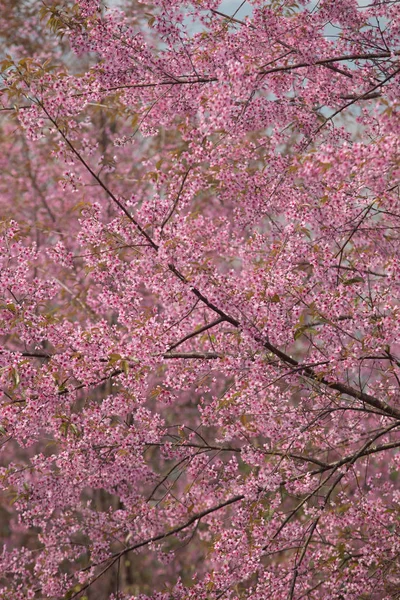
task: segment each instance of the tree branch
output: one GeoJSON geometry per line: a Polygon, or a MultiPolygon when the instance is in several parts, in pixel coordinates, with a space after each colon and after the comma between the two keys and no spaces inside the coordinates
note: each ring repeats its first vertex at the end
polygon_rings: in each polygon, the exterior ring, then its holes
{"type": "Polygon", "coordinates": [[[205,517],[228,506],[238,502],[244,499],[245,495],[237,495],[217,505],[194,514],[184,523],[168,531],[151,537],[130,546],[121,551],[114,554],[106,559],[95,564],[92,564],[82,569],[82,572],[87,571],[108,561],[110,562],[103,570],[90,581],[83,585],[76,593],[71,596],[70,600],[78,597],[83,591],[87,589],[106,572],[123,556],[129,552],[133,551],[153,543],[162,541],[186,529],[191,525],[205,517]]]}
{"type": "MultiPolygon", "coordinates": [[[[300,363],[259,336],[255,335],[254,340],[263,345],[264,348],[276,356],[283,362],[291,366],[300,367],[299,372],[315,382],[322,384],[341,393],[361,401],[368,405],[378,409],[389,416],[400,420],[400,410],[392,407],[382,400],[336,381],[330,381],[313,370],[309,367],[303,367],[300,363]]],[[[124,206],[116,197],[102,180],[91,168],[60,128],[57,123],[49,114],[41,101],[37,100],[38,105],[41,106],[46,115],[57,129],[67,145],[76,157],[92,176],[111,199],[123,212],[135,226],[139,232],[149,243],[152,248],[157,252],[159,247],[124,206]]],[[[224,320],[230,323],[237,328],[241,329],[241,324],[239,320],[229,315],[214,304],[199,290],[191,285],[186,278],[173,263],[169,263],[168,268],[184,284],[190,286],[190,292],[205,304],[208,308],[216,313],[224,320]]],[[[400,71],[399,68],[395,73],[391,74],[385,81],[388,80],[400,71]]],[[[371,92],[385,82],[382,82],[370,90],[371,92]]],[[[368,55],[357,55],[358,58],[365,57],[368,55]]]]}
{"type": "Polygon", "coordinates": [[[188,334],[182,338],[178,341],[170,345],[168,349],[168,353],[172,350],[180,345],[186,341],[208,330],[221,323],[225,321],[225,319],[221,317],[217,319],[188,334]]]}

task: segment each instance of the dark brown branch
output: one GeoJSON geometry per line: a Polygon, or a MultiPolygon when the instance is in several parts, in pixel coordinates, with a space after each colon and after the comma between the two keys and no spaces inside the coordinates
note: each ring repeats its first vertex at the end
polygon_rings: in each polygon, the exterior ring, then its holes
{"type": "MultiPolygon", "coordinates": [[[[218,505],[197,513],[183,524],[174,528],[167,532],[152,537],[132,545],[102,561],[98,563],[89,565],[82,570],[83,572],[110,561],[110,563],[96,576],[91,581],[86,583],[79,591],[71,597],[71,600],[87,589],[116,563],[121,557],[130,552],[155,542],[159,542],[187,528],[194,523],[202,519],[203,517],[244,499],[245,495],[237,495],[218,505]]],[[[311,475],[315,475],[332,468],[333,472],[318,485],[311,493],[307,495],[295,509],[290,512],[277,531],[273,538],[274,540],[283,528],[306,502],[320,490],[330,478],[335,471],[343,464],[341,460],[331,465],[327,465],[316,471],[309,473],[311,475]]],[[[350,457],[347,457],[349,463],[354,464],[358,458],[380,451],[395,448],[400,446],[400,441],[395,443],[386,444],[372,448],[367,448],[379,437],[387,433],[397,425],[392,425],[379,433],[370,440],[358,451],[350,457]]],[[[325,507],[333,490],[344,476],[346,474],[341,472],[333,483],[325,497],[324,505],[325,507]]],[[[320,516],[318,516],[312,528],[312,533],[319,522],[320,516]]],[[[311,540],[312,535],[308,540],[307,547],[311,540]]],[[[264,550],[268,549],[266,544],[264,550]]]]}
{"type": "Polygon", "coordinates": [[[331,121],[339,114],[349,107],[354,104],[358,101],[363,99],[370,94],[376,90],[383,87],[385,84],[398,74],[400,73],[400,69],[396,69],[396,70],[384,79],[364,93],[356,97],[352,100],[336,111],[329,117],[325,121],[315,132],[314,135],[318,134],[321,129],[330,121],[331,121]]]}
{"type": "MultiPolygon", "coordinates": [[[[348,55],[344,55],[336,57],[321,59],[315,61],[311,63],[309,62],[296,63],[296,64],[278,67],[259,72],[259,74],[265,75],[277,72],[285,71],[314,66],[325,66],[335,62],[344,62],[352,60],[366,60],[390,58],[392,54],[389,52],[382,52],[378,53],[364,53],[348,55]]],[[[393,53],[393,54],[400,55],[400,51],[393,53]]],[[[374,91],[374,89],[367,93],[374,91]]]]}
{"type": "Polygon", "coordinates": [[[175,470],[178,467],[182,464],[189,460],[191,457],[197,455],[195,454],[191,455],[193,456],[186,456],[179,461],[171,467],[158,483],[156,484],[146,500],[147,502],[151,501],[155,493],[164,483],[175,470]]]}
{"type": "Polygon", "coordinates": [[[197,521],[232,504],[236,503],[244,499],[245,495],[237,495],[217,505],[196,513],[188,520],[183,524],[174,528],[169,531],[152,537],[132,545],[128,547],[115,555],[111,558],[123,556],[127,553],[154,542],[163,540],[184,530],[197,521]]]}
{"type": "Polygon", "coordinates": [[[123,556],[128,553],[153,543],[162,541],[186,529],[206,516],[244,499],[245,495],[237,495],[217,505],[196,513],[183,524],[174,528],[169,531],[151,537],[130,546],[119,552],[114,554],[108,558],[95,564],[91,564],[82,570],[84,572],[89,570],[106,562],[111,561],[97,576],[95,576],[92,580],[81,586],[80,590],[71,596],[71,600],[78,597],[83,591],[87,589],[106,572],[123,556]]]}
{"type": "MultiPolygon", "coordinates": [[[[222,358],[225,356],[221,353],[215,352],[198,352],[194,351],[190,352],[171,352],[169,351],[161,356],[164,359],[201,359],[210,360],[215,359],[222,358]]],[[[45,359],[49,360],[57,356],[57,354],[43,353],[37,352],[21,352],[9,350],[8,352],[15,352],[26,358],[36,358],[45,359]]],[[[100,359],[100,362],[108,362],[108,359],[100,359]]],[[[0,349],[0,353],[2,352],[0,349]]]]}
{"type": "Polygon", "coordinates": [[[175,211],[182,193],[184,186],[185,183],[191,169],[191,167],[189,167],[189,168],[184,175],[183,179],[176,198],[172,207],[162,223],[161,228],[161,232],[163,231],[164,227],[165,227],[175,211]]]}
{"type": "MultiPolygon", "coordinates": [[[[332,64],[336,62],[343,62],[353,60],[368,60],[389,58],[393,55],[397,56],[400,55],[400,50],[393,53],[386,52],[346,55],[318,60],[312,63],[306,62],[296,63],[292,65],[284,65],[265,70],[259,70],[258,75],[266,75],[281,72],[288,72],[302,68],[317,66],[324,66],[348,77],[352,78],[352,74],[347,72],[332,64]]],[[[101,94],[126,89],[140,89],[153,88],[161,86],[190,85],[213,83],[218,82],[218,78],[213,76],[208,77],[188,78],[182,75],[175,79],[170,79],[153,82],[130,84],[118,85],[100,89],[101,94]]],[[[378,97],[380,93],[373,93],[375,89],[380,87],[388,80],[386,79],[361,96],[347,95],[342,96],[342,99],[351,99],[352,101],[349,105],[356,101],[378,97]]],[[[16,110],[28,109],[33,105],[22,105],[14,107],[1,107],[0,112],[12,112],[16,110]]],[[[85,96],[91,92],[72,93],[71,97],[78,97],[85,96]]],[[[286,47],[291,48],[280,40],[276,41],[286,47]]],[[[220,14],[218,11],[211,11],[220,14]]],[[[292,52],[297,52],[294,48],[292,52]]]]}
{"type": "MultiPolygon", "coordinates": [[[[172,443],[172,447],[179,448],[195,448],[205,450],[212,450],[220,452],[232,452],[239,453],[242,451],[241,448],[238,448],[226,446],[216,446],[208,444],[204,445],[192,443],[188,443],[172,443]]],[[[164,447],[166,443],[158,442],[150,442],[144,444],[147,446],[164,447]]]]}
{"type": "Polygon", "coordinates": [[[312,524],[306,540],[302,548],[300,556],[298,560],[295,564],[294,571],[288,596],[288,600],[293,600],[296,582],[298,575],[298,571],[304,558],[308,548],[310,544],[316,528],[318,524],[320,517],[318,516],[313,522],[312,524]]]}
{"type": "MultiPolygon", "coordinates": [[[[295,586],[298,575],[298,570],[306,554],[309,545],[322,514],[319,514],[314,520],[313,522],[299,558],[295,565],[293,576],[289,593],[288,600],[293,600],[295,586]]],[[[367,448],[377,439],[388,432],[396,426],[392,425],[382,432],[378,434],[364,444],[361,449],[351,456],[347,462],[349,463],[349,467],[356,462],[357,459],[369,453],[367,448]]],[[[344,472],[338,475],[325,496],[323,504],[324,509],[328,503],[329,499],[337,485],[338,485],[346,473],[344,472]]],[[[335,465],[334,470],[346,463],[342,461],[338,461],[335,465]]],[[[396,445],[400,445],[400,441],[399,443],[396,445]]],[[[299,504],[303,505],[303,502],[299,504]]]]}
{"type": "MultiPolygon", "coordinates": [[[[261,453],[267,456],[276,456],[284,458],[291,458],[315,464],[325,469],[329,469],[329,464],[318,459],[292,452],[260,450],[261,453]]],[[[178,448],[195,448],[203,450],[212,450],[220,452],[230,452],[241,453],[243,449],[232,447],[218,446],[207,444],[206,445],[191,443],[176,443],[171,446],[178,448]]],[[[145,445],[152,446],[163,447],[164,443],[158,442],[160,443],[150,443],[145,445]]]]}
{"type": "Polygon", "coordinates": [[[96,174],[64,133],[55,120],[51,116],[41,101],[37,100],[37,104],[42,108],[47,117],[57,130],[74,155],[100,186],[113,201],[122,211],[135,226],[139,232],[147,241],[154,250],[158,251],[158,246],[130,213],[121,201],[113,194],[100,177],[96,174]]]}
{"type": "Polygon", "coordinates": [[[224,318],[220,317],[212,322],[207,324],[196,330],[188,334],[182,338],[178,341],[169,346],[168,352],[169,352],[183,343],[188,340],[206,331],[223,322],[224,318]]]}
{"type": "MultiPolygon", "coordinates": [[[[330,381],[316,372],[310,367],[304,366],[281,350],[272,345],[269,341],[261,338],[256,334],[253,339],[263,346],[267,350],[273,354],[286,364],[296,367],[300,367],[299,373],[316,382],[324,385],[341,393],[354,398],[385,413],[386,415],[400,420],[400,410],[390,406],[385,402],[373,396],[336,381],[330,381]]],[[[73,153],[111,199],[124,213],[135,226],[139,232],[149,243],[153,249],[157,252],[159,247],[116,197],[107,186],[94,172],[62,131],[55,120],[51,118],[43,103],[37,101],[49,119],[57,129],[64,140],[73,153]]],[[[190,286],[189,282],[186,278],[173,263],[169,263],[168,268],[181,282],[190,287],[190,291],[210,309],[220,316],[222,319],[230,323],[237,328],[241,328],[240,321],[226,313],[209,300],[201,291],[194,287],[190,286]]],[[[400,71],[399,69],[371,90],[372,91],[384,83],[400,71]]],[[[356,56],[361,59],[361,54],[356,56]]]]}
{"type": "Polygon", "coordinates": [[[341,95],[340,98],[344,100],[368,100],[377,98],[381,96],[381,92],[372,92],[374,93],[367,94],[360,98],[356,95],[355,94],[341,95]]]}
{"type": "Polygon", "coordinates": [[[361,401],[368,405],[373,407],[381,411],[386,415],[400,420],[400,410],[390,406],[385,402],[371,395],[336,381],[330,381],[320,374],[316,373],[312,368],[306,366],[302,367],[301,363],[291,357],[268,342],[256,337],[256,341],[263,343],[264,347],[287,364],[297,367],[301,367],[299,373],[316,382],[324,385],[341,393],[361,401]]]}
{"type": "Polygon", "coordinates": [[[387,275],[383,273],[378,273],[378,272],[367,269],[358,269],[354,267],[349,267],[341,265],[333,265],[328,268],[337,269],[351,271],[351,272],[367,274],[372,275],[378,277],[387,277],[387,275]]]}
{"type": "Polygon", "coordinates": [[[163,355],[163,359],[195,359],[212,360],[216,359],[223,358],[224,355],[220,353],[214,352],[168,352],[163,355]]]}
{"type": "MultiPolygon", "coordinates": [[[[357,458],[360,457],[369,456],[369,455],[397,448],[400,447],[400,441],[395,441],[397,442],[392,442],[373,447],[365,450],[359,454],[357,452],[357,458]]],[[[354,453],[353,455],[349,455],[334,463],[328,465],[323,469],[334,468],[339,467],[345,464],[352,462],[354,458],[354,453]]]]}

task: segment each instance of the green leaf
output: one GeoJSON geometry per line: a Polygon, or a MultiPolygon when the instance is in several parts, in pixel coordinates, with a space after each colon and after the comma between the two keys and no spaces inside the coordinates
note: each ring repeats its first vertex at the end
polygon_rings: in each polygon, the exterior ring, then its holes
{"type": "Polygon", "coordinates": [[[11,374],[12,374],[12,378],[14,383],[15,388],[16,387],[19,385],[20,381],[20,376],[17,369],[15,368],[13,368],[11,374]]]}
{"type": "Polygon", "coordinates": [[[128,375],[129,369],[129,362],[126,360],[121,360],[121,367],[125,375],[128,375]]]}
{"type": "Polygon", "coordinates": [[[109,356],[109,362],[112,364],[114,364],[122,359],[121,355],[117,353],[111,353],[109,356]]]}
{"type": "Polygon", "coordinates": [[[152,27],[155,21],[156,17],[156,16],[151,13],[145,13],[145,14],[149,27],[152,27]]]}
{"type": "Polygon", "coordinates": [[[64,597],[65,600],[70,600],[70,598],[71,598],[82,589],[82,586],[79,584],[77,584],[66,593],[64,597]]]}
{"type": "Polygon", "coordinates": [[[79,437],[79,430],[77,426],[75,424],[71,423],[70,426],[70,428],[73,433],[76,437],[79,437]]]}
{"type": "Polygon", "coordinates": [[[342,281],[343,285],[347,286],[352,285],[358,283],[365,283],[365,281],[362,277],[358,276],[355,277],[347,280],[342,281]]]}
{"type": "Polygon", "coordinates": [[[296,340],[306,333],[318,333],[318,330],[317,330],[310,325],[305,325],[298,328],[294,331],[294,340],[296,340]]]}

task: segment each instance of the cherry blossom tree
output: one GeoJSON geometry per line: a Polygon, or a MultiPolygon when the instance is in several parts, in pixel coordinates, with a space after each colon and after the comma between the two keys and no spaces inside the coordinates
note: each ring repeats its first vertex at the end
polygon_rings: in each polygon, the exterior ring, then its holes
{"type": "Polygon", "coordinates": [[[400,158],[400,9],[397,1],[318,0],[249,0],[225,12],[217,0],[157,0],[108,6],[98,0],[1,0],[2,72],[1,108],[0,253],[1,400],[0,529],[4,543],[0,572],[0,599],[301,600],[386,600],[400,598],[399,456],[400,438],[400,158]]]}

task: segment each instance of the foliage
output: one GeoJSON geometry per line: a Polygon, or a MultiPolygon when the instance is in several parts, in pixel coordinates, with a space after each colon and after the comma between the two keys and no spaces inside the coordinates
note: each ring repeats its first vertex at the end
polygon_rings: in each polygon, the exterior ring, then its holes
{"type": "Polygon", "coordinates": [[[399,172],[400,17],[398,2],[248,0],[246,16],[225,14],[215,0],[156,0],[149,5],[126,2],[118,10],[94,0],[30,2],[0,1],[3,45],[1,107],[0,253],[1,401],[0,531],[5,543],[0,572],[0,599],[27,599],[298,600],[302,599],[387,600],[400,597],[399,554],[400,304],[399,172]]]}

